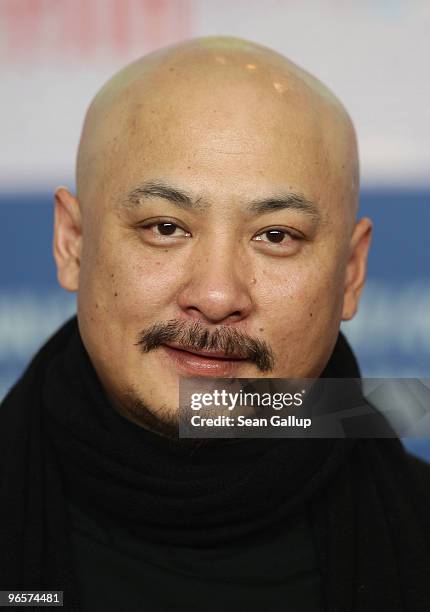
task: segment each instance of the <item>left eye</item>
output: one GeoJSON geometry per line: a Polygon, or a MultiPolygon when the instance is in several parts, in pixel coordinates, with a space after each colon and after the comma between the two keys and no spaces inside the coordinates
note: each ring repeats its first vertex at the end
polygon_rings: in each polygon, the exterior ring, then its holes
{"type": "Polygon", "coordinates": [[[254,240],[256,240],[273,243],[275,244],[279,244],[283,242],[286,237],[287,241],[293,239],[293,236],[288,232],[284,230],[276,229],[270,229],[256,236],[255,236],[254,240]]]}

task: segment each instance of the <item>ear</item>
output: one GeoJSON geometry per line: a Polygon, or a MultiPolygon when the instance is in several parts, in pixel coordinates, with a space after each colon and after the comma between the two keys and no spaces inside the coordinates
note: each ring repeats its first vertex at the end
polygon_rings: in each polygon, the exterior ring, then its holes
{"type": "Polygon", "coordinates": [[[351,238],[349,258],[346,271],[343,308],[342,313],[342,320],[351,320],[357,311],[360,296],[366,279],[367,263],[368,254],[371,241],[372,227],[371,219],[363,218],[356,224],[351,238]]]}
{"type": "Polygon", "coordinates": [[[81,212],[78,200],[69,192],[67,188],[59,187],[55,193],[54,229],[53,248],[53,254],[56,262],[58,283],[65,289],[69,291],[77,291],[79,284],[79,277],[82,242],[82,233],[81,212]]]}

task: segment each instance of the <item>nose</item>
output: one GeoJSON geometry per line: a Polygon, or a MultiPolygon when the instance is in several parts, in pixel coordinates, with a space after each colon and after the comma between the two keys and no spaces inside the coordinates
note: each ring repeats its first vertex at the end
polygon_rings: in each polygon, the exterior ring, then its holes
{"type": "Polygon", "coordinates": [[[233,247],[223,244],[212,244],[212,247],[208,245],[198,253],[193,253],[192,260],[186,282],[179,292],[177,300],[180,308],[187,316],[205,323],[220,324],[226,325],[238,322],[248,317],[252,311],[253,305],[248,278],[247,265],[240,253],[236,252],[233,247]]]}

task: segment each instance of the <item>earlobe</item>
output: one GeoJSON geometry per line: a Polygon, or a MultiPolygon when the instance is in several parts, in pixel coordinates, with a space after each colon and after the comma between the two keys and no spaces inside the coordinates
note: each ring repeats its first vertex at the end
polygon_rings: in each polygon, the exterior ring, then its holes
{"type": "Polygon", "coordinates": [[[82,225],[81,212],[78,200],[70,192],[66,187],[59,187],[55,193],[54,225],[53,248],[53,253],[57,269],[57,276],[59,284],[65,289],[69,291],[77,291],[79,286],[79,277],[82,242],[82,225]]]}
{"type": "Polygon", "coordinates": [[[350,249],[350,253],[346,271],[342,320],[349,320],[353,318],[357,310],[360,297],[366,278],[368,253],[370,248],[372,229],[372,221],[368,218],[362,218],[356,225],[351,238],[350,249]]]}

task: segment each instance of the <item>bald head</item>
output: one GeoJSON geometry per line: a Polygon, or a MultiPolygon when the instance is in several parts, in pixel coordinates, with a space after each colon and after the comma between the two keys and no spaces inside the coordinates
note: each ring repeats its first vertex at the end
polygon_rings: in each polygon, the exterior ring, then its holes
{"type": "MultiPolygon", "coordinates": [[[[124,163],[134,165],[138,179],[142,161],[151,153],[157,157],[168,147],[173,151],[178,139],[189,139],[189,145],[198,144],[201,153],[210,155],[210,150],[257,159],[262,154],[267,154],[267,147],[261,146],[274,138],[282,141],[277,148],[276,155],[294,148],[296,166],[305,166],[324,183],[334,185],[350,220],[354,220],[358,198],[358,159],[355,132],[348,114],[337,98],[318,80],[286,58],[267,48],[244,40],[227,37],[209,37],[189,41],[155,52],[137,60],[113,76],[96,95],[88,110],[80,143],[77,162],[77,182],[78,198],[83,209],[92,202],[124,163]]],[[[120,197],[113,183],[108,190],[111,196],[120,197]]]]}

